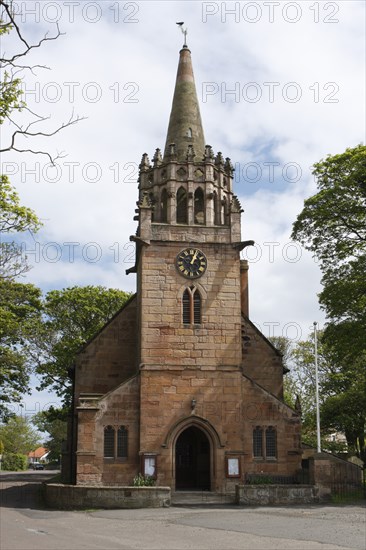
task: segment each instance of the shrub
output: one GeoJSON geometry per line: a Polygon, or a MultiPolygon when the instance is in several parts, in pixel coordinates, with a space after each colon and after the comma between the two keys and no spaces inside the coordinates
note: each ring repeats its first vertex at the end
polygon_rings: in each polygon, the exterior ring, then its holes
{"type": "Polygon", "coordinates": [[[134,477],[133,482],[133,486],[139,487],[146,486],[154,486],[155,484],[155,479],[152,477],[148,475],[144,476],[140,473],[134,477]]]}
{"type": "Polygon", "coordinates": [[[19,471],[26,470],[28,465],[28,461],[26,456],[22,454],[18,453],[5,453],[3,456],[2,465],[2,469],[8,471],[19,471]]]}
{"type": "Polygon", "coordinates": [[[271,476],[261,475],[259,475],[255,477],[253,476],[250,480],[250,484],[258,485],[262,485],[273,484],[273,481],[271,476]]]}

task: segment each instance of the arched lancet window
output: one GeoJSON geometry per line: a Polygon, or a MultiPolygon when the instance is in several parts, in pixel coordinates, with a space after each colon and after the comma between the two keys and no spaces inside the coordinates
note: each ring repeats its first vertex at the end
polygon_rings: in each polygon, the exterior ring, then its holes
{"type": "Polygon", "coordinates": [[[277,451],[276,430],[271,426],[266,429],[265,435],[266,439],[266,458],[276,458],[277,454],[277,451]]]}
{"type": "Polygon", "coordinates": [[[253,456],[257,458],[262,458],[263,456],[263,429],[258,426],[253,430],[253,456]]]}
{"type": "Polygon", "coordinates": [[[124,427],[126,426],[121,426],[118,428],[117,435],[117,458],[127,458],[128,454],[128,430],[124,427]]]}
{"type": "Polygon", "coordinates": [[[192,138],[193,134],[192,133],[192,129],[190,128],[188,128],[187,133],[187,137],[192,138]]]}
{"type": "Polygon", "coordinates": [[[191,310],[191,298],[189,289],[186,289],[183,294],[182,302],[183,310],[183,324],[190,324],[191,316],[190,314],[191,310]]]}
{"type": "Polygon", "coordinates": [[[196,288],[193,294],[193,320],[194,324],[200,324],[201,322],[201,296],[198,290],[196,288]]]}
{"type": "Polygon", "coordinates": [[[151,220],[152,222],[156,221],[155,210],[154,208],[156,200],[155,202],[155,198],[154,195],[151,191],[149,194],[149,201],[153,208],[152,207],[151,220]]]}
{"type": "Polygon", "coordinates": [[[214,218],[214,225],[220,225],[220,218],[218,204],[218,198],[217,193],[218,192],[214,191],[213,196],[214,218]]]}
{"type": "Polygon", "coordinates": [[[183,324],[188,325],[197,324],[201,324],[202,302],[200,293],[197,288],[193,287],[185,289],[182,299],[182,312],[183,324]]]}
{"type": "Polygon", "coordinates": [[[227,225],[228,223],[228,204],[227,199],[225,196],[222,201],[222,223],[223,225],[227,225]]]}
{"type": "Polygon", "coordinates": [[[114,447],[115,431],[113,427],[111,426],[106,426],[104,429],[104,457],[107,458],[114,458],[114,447]]]}
{"type": "Polygon", "coordinates": [[[176,219],[177,223],[184,224],[188,224],[188,207],[187,194],[186,190],[182,187],[180,187],[177,192],[176,201],[176,219]]]}
{"type": "Polygon", "coordinates": [[[197,188],[194,195],[194,223],[203,225],[205,222],[204,194],[202,188],[197,188]]]}
{"type": "Polygon", "coordinates": [[[166,189],[163,189],[161,193],[160,202],[160,221],[163,223],[167,223],[167,214],[168,198],[168,194],[166,189]]]}

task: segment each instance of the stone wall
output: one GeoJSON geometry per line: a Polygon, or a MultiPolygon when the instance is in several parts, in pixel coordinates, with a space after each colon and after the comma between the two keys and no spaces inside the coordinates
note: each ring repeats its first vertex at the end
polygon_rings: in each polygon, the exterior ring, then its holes
{"type": "Polygon", "coordinates": [[[244,374],[280,399],[283,399],[283,370],[282,357],[280,353],[264,336],[247,317],[242,316],[242,350],[243,356],[242,365],[244,374]]]}
{"type": "Polygon", "coordinates": [[[104,394],[113,389],[124,380],[128,379],[137,372],[137,332],[136,309],[136,297],[134,296],[125,305],[84,348],[77,358],[75,377],[75,394],[76,400],[81,393],[95,393],[104,394]]]}
{"type": "Polygon", "coordinates": [[[175,262],[178,254],[186,245],[182,243],[153,243],[141,251],[139,267],[138,287],[141,339],[141,363],[146,365],[192,367],[239,366],[241,362],[240,264],[238,251],[229,244],[218,246],[201,242],[198,246],[207,257],[207,270],[199,279],[189,280],[177,273],[175,262]],[[202,297],[202,325],[184,325],[182,317],[182,298],[184,289],[192,285],[196,286],[202,297]]]}
{"type": "Polygon", "coordinates": [[[317,487],[306,485],[236,485],[236,504],[240,505],[253,506],[283,505],[312,504],[319,502],[319,492],[317,487]]]}
{"type": "Polygon", "coordinates": [[[132,483],[133,478],[139,471],[139,377],[135,376],[122,384],[113,391],[95,402],[95,407],[91,408],[89,404],[77,407],[78,415],[78,449],[76,454],[77,458],[77,485],[104,484],[127,485],[132,483]],[[104,458],[104,430],[105,426],[113,426],[117,431],[119,426],[124,426],[128,432],[128,457],[121,459],[104,458]]]}
{"type": "Polygon", "coordinates": [[[60,509],[78,509],[99,508],[110,509],[151,508],[166,507],[170,506],[171,500],[171,492],[169,487],[138,487],[122,486],[118,487],[94,486],[82,486],[55,484],[44,484],[44,497],[46,505],[51,508],[60,509]]]}
{"type": "Polygon", "coordinates": [[[274,475],[295,475],[301,466],[300,431],[300,419],[297,413],[247,378],[236,368],[224,368],[218,369],[176,369],[157,370],[144,368],[141,372],[141,452],[157,454],[158,466],[158,484],[175,487],[174,472],[174,452],[176,439],[182,431],[191,425],[195,425],[204,431],[209,438],[212,451],[211,472],[216,472],[212,478],[215,484],[210,487],[212,491],[234,490],[234,485],[238,481],[225,478],[225,461],[226,453],[236,453],[239,458],[242,473],[266,473],[274,475]],[[277,457],[273,459],[253,458],[253,429],[258,425],[265,429],[271,425],[277,432],[277,457]],[[192,409],[192,399],[196,403],[192,409]]]}
{"type": "Polygon", "coordinates": [[[349,462],[329,453],[322,452],[318,453],[313,449],[305,449],[304,457],[309,463],[309,472],[310,482],[316,484],[319,488],[321,497],[325,497],[328,495],[347,494],[358,491],[361,492],[362,488],[362,468],[356,464],[349,462]]]}

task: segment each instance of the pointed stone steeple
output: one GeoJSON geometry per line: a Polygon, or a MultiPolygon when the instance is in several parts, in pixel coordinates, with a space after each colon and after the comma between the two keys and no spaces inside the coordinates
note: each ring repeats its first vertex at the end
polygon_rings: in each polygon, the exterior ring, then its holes
{"type": "Polygon", "coordinates": [[[139,196],[136,220],[139,224],[136,238],[140,239],[139,243],[149,243],[153,240],[188,242],[194,242],[202,237],[207,242],[216,242],[220,230],[233,243],[241,246],[240,225],[241,206],[237,198],[233,193],[233,181],[234,165],[220,151],[215,155],[211,146],[205,143],[198,100],[194,80],[190,50],[185,44],[180,52],[177,76],[164,154],[157,148],[150,163],[147,153],[143,154],[139,169],[139,196]],[[211,237],[199,231],[199,227],[205,227],[207,231],[213,230],[211,237]]]}
{"type": "Polygon", "coordinates": [[[187,157],[188,145],[194,146],[193,147],[197,161],[201,161],[204,155],[205,149],[205,142],[198,100],[196,91],[191,57],[191,53],[186,45],[181,49],[172,106],[164,154],[164,160],[167,160],[171,152],[170,145],[174,143],[176,156],[178,161],[185,161],[187,157]]]}

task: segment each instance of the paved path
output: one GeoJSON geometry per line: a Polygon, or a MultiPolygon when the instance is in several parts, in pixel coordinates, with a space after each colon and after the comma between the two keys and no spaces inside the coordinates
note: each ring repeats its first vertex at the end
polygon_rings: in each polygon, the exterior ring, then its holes
{"type": "Polygon", "coordinates": [[[366,508],[362,506],[329,506],[239,508],[232,505],[225,505],[213,507],[185,507],[162,509],[124,510],[106,510],[79,512],[70,512],[43,510],[38,495],[39,483],[51,476],[46,472],[33,472],[18,474],[8,474],[4,472],[1,476],[2,496],[0,549],[5,550],[106,550],[113,549],[186,550],[240,550],[364,550],[366,546],[366,535],[365,522],[366,508]]]}

